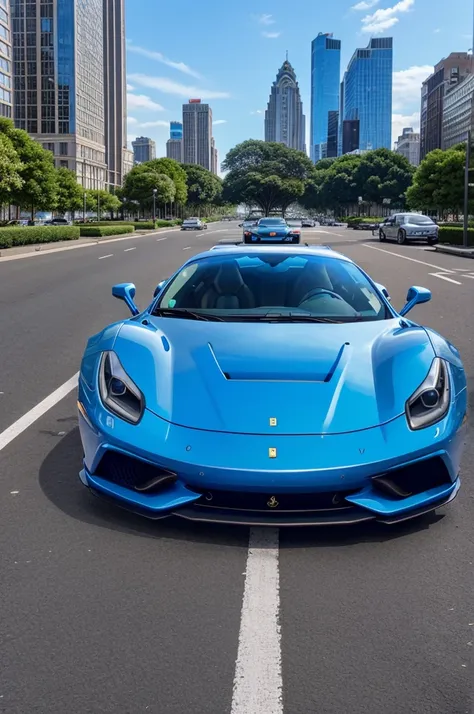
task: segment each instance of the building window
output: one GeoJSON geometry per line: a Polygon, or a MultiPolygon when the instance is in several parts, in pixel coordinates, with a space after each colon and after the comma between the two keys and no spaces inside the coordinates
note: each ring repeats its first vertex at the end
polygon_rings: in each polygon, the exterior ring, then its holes
{"type": "Polygon", "coordinates": [[[60,145],[60,152],[59,150],[60,155],[65,156],[69,155],[68,154],[68,143],[66,142],[61,142],[60,145]]]}
{"type": "Polygon", "coordinates": [[[60,160],[60,162],[59,163],[61,168],[68,168],[68,161],[66,160],[60,160]]]}

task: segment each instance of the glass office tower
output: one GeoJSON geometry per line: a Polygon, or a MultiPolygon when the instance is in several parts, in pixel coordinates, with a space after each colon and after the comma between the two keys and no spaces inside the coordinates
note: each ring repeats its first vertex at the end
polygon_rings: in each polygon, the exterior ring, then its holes
{"type": "Polygon", "coordinates": [[[344,76],[343,89],[344,94],[341,103],[344,113],[340,120],[359,121],[359,149],[363,151],[380,148],[391,148],[392,100],[393,46],[393,38],[373,38],[366,49],[356,49],[344,76]]]}
{"type": "Polygon", "coordinates": [[[320,34],[312,41],[311,62],[311,114],[310,137],[310,156],[315,163],[325,156],[337,156],[337,143],[334,149],[334,131],[337,137],[337,127],[334,129],[334,122],[337,118],[339,106],[340,64],[341,44],[340,40],[334,40],[332,34],[320,34]]]}
{"type": "Polygon", "coordinates": [[[10,16],[10,8],[8,0],[0,0],[0,116],[10,118],[12,117],[12,52],[11,39],[10,16]]]}

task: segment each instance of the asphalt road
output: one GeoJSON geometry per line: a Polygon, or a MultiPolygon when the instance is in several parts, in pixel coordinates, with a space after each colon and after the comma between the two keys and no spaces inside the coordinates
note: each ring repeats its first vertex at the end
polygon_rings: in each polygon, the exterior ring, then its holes
{"type": "MultiPolygon", "coordinates": [[[[125,306],[111,297],[111,284],[127,280],[136,283],[138,304],[149,304],[156,284],[177,268],[184,259],[223,238],[238,237],[236,225],[223,223],[201,234],[168,232],[81,249],[0,262],[0,711],[15,714],[139,714],[411,714],[466,714],[472,710],[474,618],[472,596],[474,464],[473,425],[469,425],[461,494],[449,508],[424,521],[395,527],[366,526],[347,529],[282,530],[265,549],[249,549],[249,529],[210,527],[173,520],[150,523],[99,502],[82,489],[77,476],[82,458],[72,391],[2,448],[2,434],[76,373],[87,337],[128,313],[125,306]],[[252,682],[269,691],[267,700],[245,712],[233,692],[234,676],[245,689],[245,679],[260,676],[269,662],[268,676],[252,682]],[[252,652],[239,647],[239,631],[265,637],[267,626],[278,634],[269,643],[265,662],[252,661],[252,652]],[[245,622],[249,578],[262,575],[260,618],[245,622]]],[[[433,290],[433,302],[415,309],[411,316],[449,337],[461,351],[467,369],[471,402],[474,395],[474,261],[379,241],[370,235],[337,228],[306,230],[307,242],[327,243],[350,256],[389,290],[394,304],[401,308],[410,285],[422,285],[433,290]]],[[[251,542],[266,537],[252,531],[251,542]]]]}

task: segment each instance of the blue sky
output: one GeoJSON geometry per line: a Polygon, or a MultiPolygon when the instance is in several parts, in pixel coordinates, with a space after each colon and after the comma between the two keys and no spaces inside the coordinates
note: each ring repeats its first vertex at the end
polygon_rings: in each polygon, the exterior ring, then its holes
{"type": "Polygon", "coordinates": [[[472,46],[473,0],[303,0],[181,0],[156,3],[156,0],[142,0],[136,3],[127,2],[127,52],[129,140],[138,135],[151,136],[157,143],[157,156],[164,156],[170,120],[180,119],[182,104],[194,96],[210,103],[215,123],[214,132],[220,162],[234,145],[248,138],[262,139],[264,111],[272,82],[288,51],[300,85],[308,127],[310,104],[310,47],[312,39],[320,32],[331,32],[342,41],[342,71],[356,48],[366,46],[371,36],[394,36],[394,137],[403,126],[419,124],[419,86],[435,63],[453,51],[467,51],[472,46]]]}

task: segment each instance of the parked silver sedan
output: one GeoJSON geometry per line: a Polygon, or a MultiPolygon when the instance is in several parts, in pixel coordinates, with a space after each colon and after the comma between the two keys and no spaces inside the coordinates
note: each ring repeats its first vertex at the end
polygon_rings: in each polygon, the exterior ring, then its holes
{"type": "Polygon", "coordinates": [[[396,240],[399,244],[403,244],[409,241],[426,241],[429,245],[433,245],[438,242],[438,225],[429,217],[424,215],[412,213],[398,213],[387,218],[380,224],[379,231],[379,237],[380,241],[384,241],[388,239],[396,240]]]}

